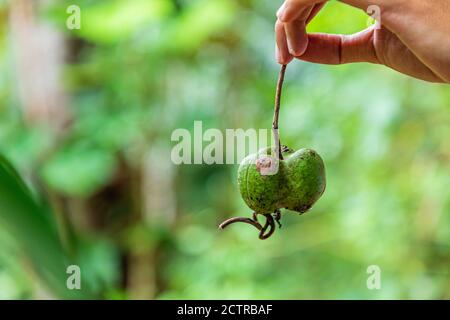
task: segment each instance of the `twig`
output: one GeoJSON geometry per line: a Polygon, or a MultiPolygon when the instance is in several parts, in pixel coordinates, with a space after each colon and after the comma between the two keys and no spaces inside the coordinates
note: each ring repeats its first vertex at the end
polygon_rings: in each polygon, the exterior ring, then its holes
{"type": "Polygon", "coordinates": [[[274,138],[276,145],[276,149],[275,149],[279,159],[282,160],[281,142],[279,136],[279,115],[281,98],[282,90],[285,74],[286,69],[286,65],[282,65],[280,71],[278,80],[277,84],[275,100],[274,115],[273,119],[272,128],[274,138]]]}

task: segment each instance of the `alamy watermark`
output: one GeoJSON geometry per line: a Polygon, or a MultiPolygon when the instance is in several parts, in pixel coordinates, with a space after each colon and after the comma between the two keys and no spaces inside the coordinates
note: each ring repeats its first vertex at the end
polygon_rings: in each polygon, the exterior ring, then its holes
{"type": "Polygon", "coordinates": [[[239,164],[247,156],[251,154],[257,154],[259,150],[266,149],[266,151],[258,155],[255,160],[255,164],[262,175],[272,175],[277,173],[279,162],[276,150],[275,137],[278,137],[278,130],[258,129],[226,129],[222,131],[216,128],[203,129],[203,121],[194,121],[193,132],[183,128],[176,129],[172,132],[171,141],[176,143],[173,147],[171,153],[171,160],[173,164],[178,165],[203,164],[211,165],[216,164],[239,164]]]}
{"type": "Polygon", "coordinates": [[[81,288],[81,270],[79,266],[77,265],[71,265],[67,267],[66,272],[69,275],[66,281],[66,287],[70,290],[80,290],[81,288]]]}
{"type": "Polygon", "coordinates": [[[69,30],[77,30],[81,29],[81,10],[79,6],[77,5],[69,5],[71,6],[67,7],[66,13],[69,14],[69,15],[66,21],[66,25],[69,30]]]}
{"type": "Polygon", "coordinates": [[[381,10],[380,6],[376,5],[371,5],[367,8],[366,12],[369,16],[369,18],[367,24],[369,26],[374,26],[375,29],[381,29],[381,10]]]}
{"type": "Polygon", "coordinates": [[[369,275],[366,282],[367,288],[370,290],[380,290],[381,288],[381,268],[377,265],[369,265],[366,271],[369,275]]]}

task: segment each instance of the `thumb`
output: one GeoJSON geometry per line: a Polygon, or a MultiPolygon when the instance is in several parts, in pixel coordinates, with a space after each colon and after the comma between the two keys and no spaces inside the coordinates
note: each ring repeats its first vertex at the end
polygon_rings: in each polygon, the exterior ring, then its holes
{"type": "Polygon", "coordinates": [[[324,34],[320,33],[308,34],[308,46],[304,54],[297,58],[305,61],[324,64],[340,64],[356,62],[364,62],[379,63],[373,44],[374,28],[370,28],[355,34],[351,35],[324,34]]]}

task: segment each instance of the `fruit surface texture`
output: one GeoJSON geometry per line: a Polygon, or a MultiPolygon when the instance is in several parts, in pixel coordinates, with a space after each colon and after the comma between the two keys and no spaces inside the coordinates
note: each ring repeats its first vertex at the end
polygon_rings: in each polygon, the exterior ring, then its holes
{"type": "Polygon", "coordinates": [[[323,161],[319,154],[313,150],[309,149],[301,149],[297,151],[287,151],[282,153],[283,159],[281,160],[274,156],[273,149],[266,148],[245,158],[241,163],[238,172],[238,184],[241,195],[246,204],[257,214],[268,214],[273,213],[278,209],[284,208],[301,213],[303,213],[310,209],[321,196],[325,190],[326,184],[325,169],[323,161]]]}

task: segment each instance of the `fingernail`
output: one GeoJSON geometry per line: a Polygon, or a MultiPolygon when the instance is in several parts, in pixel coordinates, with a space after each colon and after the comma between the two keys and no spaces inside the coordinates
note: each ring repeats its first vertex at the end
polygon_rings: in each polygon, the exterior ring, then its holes
{"type": "Polygon", "coordinates": [[[275,58],[278,63],[281,63],[280,53],[277,45],[275,45],[275,58]]]}
{"type": "Polygon", "coordinates": [[[296,54],[296,52],[294,50],[292,44],[291,46],[291,41],[289,37],[287,37],[287,43],[288,51],[291,55],[295,56],[296,54]]]}

